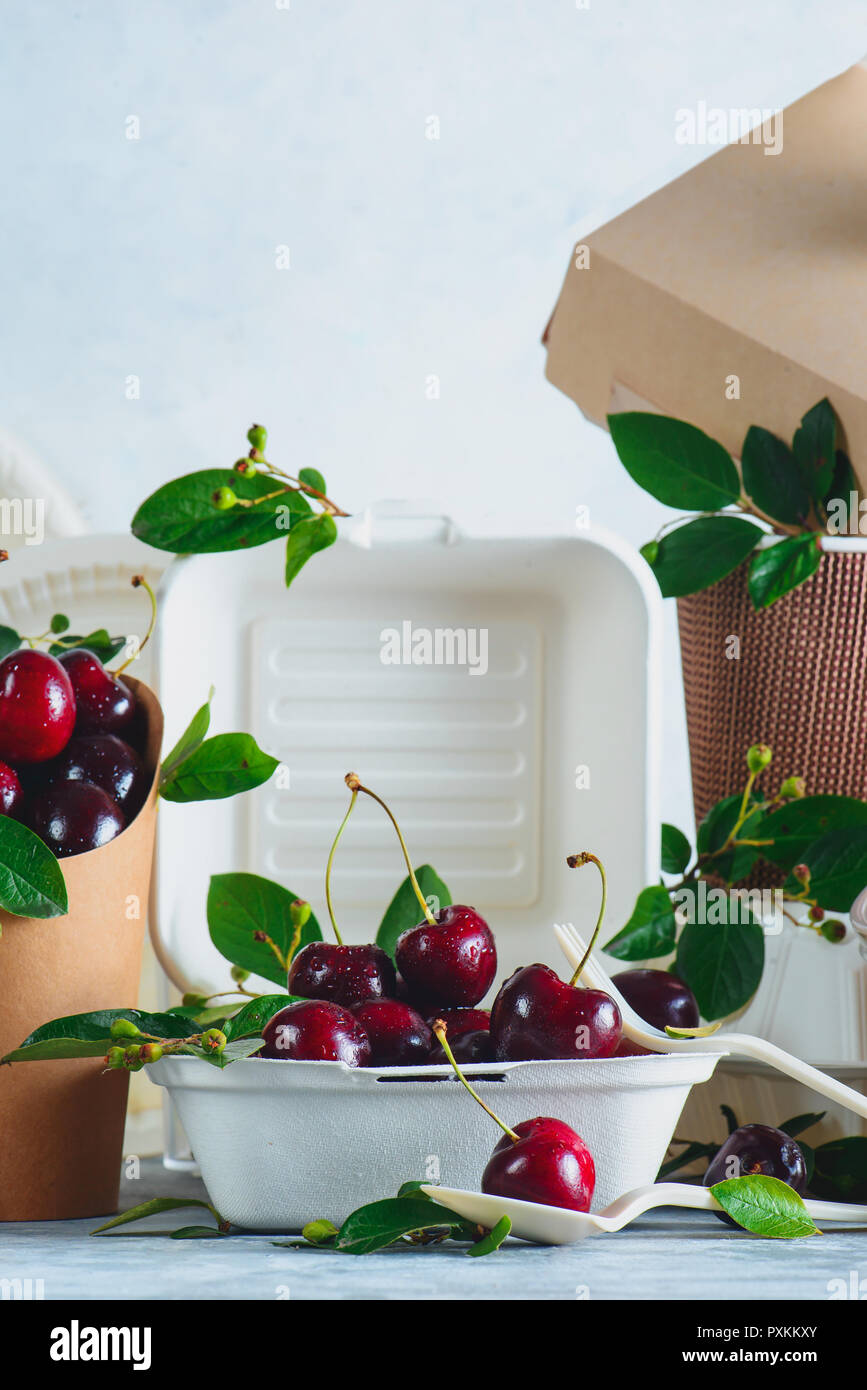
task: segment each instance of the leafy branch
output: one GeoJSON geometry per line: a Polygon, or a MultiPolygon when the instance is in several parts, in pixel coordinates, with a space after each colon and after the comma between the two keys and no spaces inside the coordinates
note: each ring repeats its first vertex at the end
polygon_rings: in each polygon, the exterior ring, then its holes
{"type": "MultiPolygon", "coordinates": [[[[838,423],[830,402],[824,398],[805,414],[790,446],[762,427],[750,426],[742,446],[740,471],[726,449],[694,425],[650,412],[626,412],[610,415],[608,421],[616,451],[633,480],[658,500],[688,514],[664,523],[655,537],[640,550],[654,571],[663,596],[685,596],[712,586],[750,559],[747,585],[753,607],[763,609],[814,575],[822,559],[821,537],[852,530],[851,498],[858,485],[848,457],[838,445],[838,423]],[[774,545],[763,544],[769,536],[779,538],[774,545]]],[[[855,512],[855,534],[859,534],[859,516],[855,512]]]]}
{"type": "Polygon", "coordinates": [[[314,468],[302,468],[296,477],[266,458],[267,432],[262,425],[253,425],[248,432],[249,452],[229,469],[211,469],[185,475],[162,486],[142,503],[132,521],[132,533],[150,545],[177,554],[219,553],[255,547],[286,535],[285,580],[287,588],[313,554],[332,546],[338,537],[336,519],[349,515],[328,496],[324,477],[314,468]]]}
{"type": "Polygon", "coordinates": [[[799,929],[810,929],[834,945],[846,938],[846,924],[827,912],[847,912],[867,879],[867,803],[854,798],[832,795],[807,796],[802,777],[787,776],[774,794],[756,786],[772,762],[772,750],[758,743],[747,751],[747,777],[742,790],[717,802],[699,826],[695,853],[685,834],[669,824],[662,827],[661,871],[674,882],[661,881],[642,890],[627,924],[604,946],[607,953],[621,960],[636,961],[673,957],[672,969],[694,991],[702,1016],[711,1022],[740,1010],[758,989],[764,966],[764,936],[762,920],[768,904],[759,890],[739,887],[762,862],[784,873],[783,887],[774,891],[773,910],[799,929]],[[790,909],[808,909],[803,921],[790,909]]]}

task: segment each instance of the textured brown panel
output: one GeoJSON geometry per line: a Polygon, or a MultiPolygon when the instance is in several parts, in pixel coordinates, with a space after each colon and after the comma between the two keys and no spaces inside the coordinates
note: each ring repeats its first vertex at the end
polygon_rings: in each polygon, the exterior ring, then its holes
{"type": "MultiPolygon", "coordinates": [[[[696,819],[700,821],[717,800],[742,788],[746,774],[744,755],[751,743],[764,741],[773,748],[773,764],[759,785],[775,791],[783,777],[794,773],[805,777],[808,794],[839,793],[867,799],[867,554],[826,553],[815,577],[767,609],[756,613],[748,599],[746,565],[707,591],[677,600],[696,819]],[[733,635],[740,638],[740,658],[726,657],[726,644],[733,635]]],[[[766,885],[780,880],[767,875],[766,885]]]]}
{"type": "MultiPolygon", "coordinates": [[[[60,860],[70,900],[67,916],[44,920],[24,919],[0,911],[0,1056],[17,1047],[32,1030],[52,1019],[107,1008],[136,1005],[157,812],[158,763],[164,723],[156,695],[140,682],[126,676],[147,716],[149,737],[144,764],[154,772],[147,803],[121,835],[98,849],[60,860]],[[127,906],[131,896],[139,898],[139,917],[127,919],[127,906]]],[[[103,1058],[16,1063],[0,1068],[0,1221],[51,1220],[104,1215],[117,1210],[128,1077],[120,1074],[103,1075],[103,1058]]]]}

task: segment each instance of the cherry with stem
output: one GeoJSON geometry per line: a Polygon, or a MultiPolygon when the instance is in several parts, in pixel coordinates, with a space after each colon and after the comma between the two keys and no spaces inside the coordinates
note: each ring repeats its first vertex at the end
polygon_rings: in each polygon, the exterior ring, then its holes
{"type": "Polygon", "coordinates": [[[410,883],[423,914],[421,924],[402,932],[395,945],[395,960],[412,1002],[425,1014],[454,1007],[471,1007],[478,1004],[493,983],[497,964],[496,946],[490,928],[474,907],[450,903],[434,912],[421,890],[405,841],[395,816],[382,798],[363,784],[357,774],[349,772],[344,780],[352,792],[362,792],[376,802],[386,813],[397,835],[406,865],[410,883]]]}
{"type": "Polygon", "coordinates": [[[326,867],[325,896],[336,945],[320,941],[311,942],[295,955],[298,939],[297,931],[285,963],[288,968],[288,991],[305,999],[322,999],[348,1008],[368,1000],[390,998],[395,995],[397,986],[395,967],[389,955],[377,944],[351,945],[344,943],[335,915],[331,887],[331,877],[336,852],[357,800],[357,788],[351,788],[350,802],[330,849],[326,867]]]}
{"type": "Polygon", "coordinates": [[[503,1132],[483,1172],[480,1190],[490,1195],[550,1205],[585,1212],[589,1210],[595,1185],[595,1167],[592,1155],[580,1136],[563,1121],[551,1117],[539,1116],[510,1127],[485,1103],[464,1075],[457,1063],[447,1039],[447,1028],[442,1018],[434,1021],[433,1030],[461,1083],[474,1099],[503,1132]]]}

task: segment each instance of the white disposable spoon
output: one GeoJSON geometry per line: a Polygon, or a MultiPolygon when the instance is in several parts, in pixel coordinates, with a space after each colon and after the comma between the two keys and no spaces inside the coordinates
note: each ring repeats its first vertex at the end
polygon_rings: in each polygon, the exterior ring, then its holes
{"type": "MultiPolygon", "coordinates": [[[[512,1236],[542,1244],[558,1245],[576,1243],[596,1234],[619,1231],[642,1213],[659,1206],[677,1206],[712,1211],[723,1210],[707,1188],[680,1183],[659,1183],[640,1187],[623,1195],[598,1213],[581,1213],[554,1206],[431,1185],[423,1185],[421,1190],[433,1199],[468,1219],[490,1229],[505,1215],[512,1221],[512,1236]]],[[[804,1204],[813,1221],[867,1222],[867,1206],[806,1200],[804,1204]]]]}
{"type": "MultiPolygon", "coordinates": [[[[867,1118],[867,1097],[767,1041],[750,1035],[721,1031],[705,1037],[672,1038],[643,1021],[622,996],[609,976],[591,953],[582,970],[581,978],[588,987],[604,991],[616,1001],[622,1014],[624,1035],[634,1042],[659,1053],[697,1052],[745,1056],[769,1065],[862,1117],[867,1118]]],[[[575,970],[585,954],[586,944],[579,933],[571,924],[553,927],[558,941],[568,961],[575,970]]]]}

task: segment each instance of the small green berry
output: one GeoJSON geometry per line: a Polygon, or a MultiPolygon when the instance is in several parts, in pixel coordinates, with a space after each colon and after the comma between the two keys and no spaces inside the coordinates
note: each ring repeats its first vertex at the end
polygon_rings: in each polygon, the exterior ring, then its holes
{"type": "Polygon", "coordinates": [[[140,1059],[143,1064],[153,1063],[159,1060],[163,1055],[163,1049],[161,1045],[157,1043],[146,1043],[140,1047],[140,1059]]]}
{"type": "Polygon", "coordinates": [[[228,510],[235,506],[237,502],[237,497],[233,490],[227,486],[222,486],[215,491],[212,495],[212,500],[215,507],[219,510],[228,510]]]}
{"type": "Polygon", "coordinates": [[[266,448],[268,435],[265,427],[255,424],[247,431],[247,439],[253,449],[262,454],[266,448]]]}
{"type": "Polygon", "coordinates": [[[649,565],[653,566],[658,558],[659,550],[659,543],[654,540],[648,542],[640,548],[640,553],[649,565]]]}
{"type": "Polygon", "coordinates": [[[132,1038],[141,1036],[141,1032],[137,1026],[129,1020],[125,1018],[118,1018],[112,1022],[110,1029],[110,1036],[113,1038],[132,1038]]]}
{"type": "Polygon", "coordinates": [[[125,1048],[123,1065],[126,1070],[131,1071],[136,1071],[141,1070],[144,1064],[141,1058],[141,1054],[142,1048],[138,1045],[132,1045],[125,1048]]]}
{"type": "Polygon", "coordinates": [[[822,922],[820,930],[823,936],[827,940],[833,944],[838,944],[844,940],[847,934],[845,925],[842,921],[834,919],[830,919],[822,922]]]}
{"type": "Polygon", "coordinates": [[[766,744],[755,744],[749,748],[746,757],[748,769],[751,774],[758,774],[768,766],[772,760],[772,750],[766,744]]]}
{"type": "Polygon", "coordinates": [[[208,998],[200,993],[194,992],[188,992],[183,995],[182,999],[182,1003],[184,1007],[199,1009],[206,1007],[208,1004],[208,998]]]}
{"type": "Polygon", "coordinates": [[[211,1028],[202,1034],[201,1043],[204,1050],[218,1055],[223,1052],[227,1044],[227,1039],[225,1034],[220,1030],[216,1028],[211,1028]]]}
{"type": "Polygon", "coordinates": [[[293,928],[297,929],[305,926],[311,917],[312,911],[311,905],[307,902],[303,900],[297,899],[290,904],[289,912],[293,928]]]}
{"type": "Polygon", "coordinates": [[[824,919],[824,909],[817,905],[811,905],[809,912],[809,917],[810,921],[815,923],[820,922],[824,919]]]}
{"type": "Polygon", "coordinates": [[[811,875],[809,866],[803,863],[799,863],[793,867],[792,872],[794,878],[805,887],[809,886],[811,875]]]}
{"type": "Polygon", "coordinates": [[[245,457],[238,460],[234,465],[234,471],[243,476],[248,477],[255,476],[258,472],[256,465],[251,459],[245,457]]]}
{"type": "Polygon", "coordinates": [[[124,1049],[118,1046],[110,1048],[104,1059],[106,1066],[111,1069],[119,1069],[123,1067],[125,1054],[124,1049]]]}
{"type": "Polygon", "coordinates": [[[806,790],[806,784],[804,778],[799,776],[791,776],[782,783],[779,793],[780,797],[792,799],[798,799],[804,797],[806,790]]]}
{"type": "Polygon", "coordinates": [[[230,974],[233,981],[239,984],[244,984],[249,977],[250,971],[234,964],[231,969],[230,974]]]}
{"type": "Polygon", "coordinates": [[[339,1233],[339,1228],[326,1218],[308,1222],[302,1229],[302,1237],[313,1245],[327,1245],[332,1243],[334,1239],[339,1233]]]}

